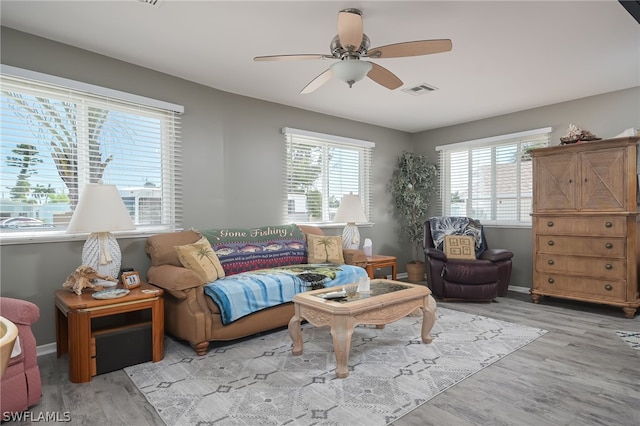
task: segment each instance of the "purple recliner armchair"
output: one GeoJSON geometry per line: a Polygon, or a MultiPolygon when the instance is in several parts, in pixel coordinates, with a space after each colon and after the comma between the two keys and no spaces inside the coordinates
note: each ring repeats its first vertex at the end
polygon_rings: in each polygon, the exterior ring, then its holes
{"type": "Polygon", "coordinates": [[[37,360],[37,352],[36,341],[30,326],[39,319],[40,312],[38,306],[30,302],[6,297],[0,297],[0,315],[14,323],[18,329],[18,338],[15,345],[20,348],[20,353],[11,358],[0,384],[0,414],[21,412],[36,404],[40,401],[42,394],[41,378],[37,360]]]}
{"type": "MultiPolygon", "coordinates": [[[[481,254],[475,259],[449,259],[444,252],[435,246],[430,223],[428,219],[424,225],[424,247],[428,285],[434,295],[444,299],[472,300],[477,301],[490,301],[499,296],[506,296],[509,284],[512,268],[513,252],[503,249],[488,249],[483,228],[479,226],[482,250],[481,254]]],[[[478,225],[478,221],[473,221],[478,225]]]]}

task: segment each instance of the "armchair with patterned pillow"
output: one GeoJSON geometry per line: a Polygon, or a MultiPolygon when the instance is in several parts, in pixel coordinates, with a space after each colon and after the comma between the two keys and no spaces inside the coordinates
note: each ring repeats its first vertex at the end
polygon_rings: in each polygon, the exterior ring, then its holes
{"type": "Polygon", "coordinates": [[[424,223],[424,249],[427,266],[427,282],[433,294],[446,300],[459,300],[492,301],[497,297],[506,295],[510,281],[513,252],[503,249],[493,249],[488,247],[483,228],[479,221],[466,217],[432,217],[424,223]]]}

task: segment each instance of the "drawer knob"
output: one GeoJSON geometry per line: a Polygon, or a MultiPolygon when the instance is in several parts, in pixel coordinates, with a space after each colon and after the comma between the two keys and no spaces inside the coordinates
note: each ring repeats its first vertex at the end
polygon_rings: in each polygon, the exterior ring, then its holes
{"type": "Polygon", "coordinates": [[[609,270],[613,269],[613,265],[608,263],[608,264],[605,265],[605,267],[608,271],[609,270]]]}
{"type": "Polygon", "coordinates": [[[548,283],[553,284],[555,282],[553,278],[551,277],[548,278],[548,283]]]}
{"type": "Polygon", "coordinates": [[[605,227],[610,228],[614,225],[610,222],[606,222],[605,225],[605,227]]]}
{"type": "Polygon", "coordinates": [[[549,265],[554,265],[554,263],[555,263],[553,259],[549,259],[548,262],[549,265]]]}
{"type": "Polygon", "coordinates": [[[610,291],[611,291],[613,287],[609,284],[608,284],[604,286],[605,290],[610,291]]]}
{"type": "Polygon", "coordinates": [[[548,243],[549,246],[554,246],[554,244],[555,244],[553,240],[549,240],[548,243]]]}
{"type": "Polygon", "coordinates": [[[553,227],[554,225],[555,224],[551,221],[548,221],[547,224],[548,227],[553,227]]]}
{"type": "Polygon", "coordinates": [[[607,249],[611,249],[613,246],[613,244],[611,243],[606,243],[605,246],[607,249]]]}

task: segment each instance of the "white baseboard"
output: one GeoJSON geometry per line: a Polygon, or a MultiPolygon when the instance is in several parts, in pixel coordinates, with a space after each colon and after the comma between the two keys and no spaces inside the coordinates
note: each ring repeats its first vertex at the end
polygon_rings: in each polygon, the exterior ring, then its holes
{"type": "Polygon", "coordinates": [[[38,346],[37,347],[37,357],[53,353],[56,353],[57,349],[56,343],[48,343],[50,344],[46,344],[38,346]]]}

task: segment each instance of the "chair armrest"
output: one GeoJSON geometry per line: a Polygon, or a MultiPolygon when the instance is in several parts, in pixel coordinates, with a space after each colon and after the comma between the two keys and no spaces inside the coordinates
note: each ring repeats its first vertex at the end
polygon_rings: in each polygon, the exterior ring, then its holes
{"type": "Polygon", "coordinates": [[[159,287],[169,292],[175,297],[182,299],[187,297],[182,291],[201,286],[205,284],[198,274],[192,270],[182,267],[166,264],[158,266],[151,266],[147,273],[147,280],[149,283],[159,287]]]}
{"type": "Polygon", "coordinates": [[[446,262],[447,258],[446,254],[442,251],[434,248],[426,248],[424,251],[426,256],[430,258],[440,260],[446,262]]]}
{"type": "Polygon", "coordinates": [[[484,260],[488,260],[495,263],[495,262],[512,259],[513,253],[511,251],[504,249],[487,249],[481,254],[480,259],[484,260]]]}
{"type": "Polygon", "coordinates": [[[40,311],[38,306],[30,302],[23,300],[5,297],[0,297],[0,311],[3,316],[15,324],[17,324],[29,326],[37,321],[40,315],[40,311]]]}
{"type": "Polygon", "coordinates": [[[367,258],[363,250],[357,249],[343,249],[343,256],[346,264],[358,266],[365,267],[367,262],[367,258]]]}

